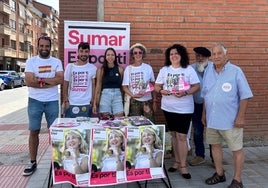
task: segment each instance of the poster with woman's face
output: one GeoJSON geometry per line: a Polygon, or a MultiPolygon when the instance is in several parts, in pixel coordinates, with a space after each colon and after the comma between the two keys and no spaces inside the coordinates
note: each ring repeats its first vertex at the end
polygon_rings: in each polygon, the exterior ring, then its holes
{"type": "Polygon", "coordinates": [[[67,128],[63,129],[51,129],[52,146],[52,150],[54,171],[53,175],[54,175],[55,182],[62,182],[62,180],[69,181],[75,185],[87,185],[88,183],[89,169],[88,165],[89,155],[89,149],[91,130],[89,129],[80,129],[67,128]]]}
{"type": "Polygon", "coordinates": [[[107,183],[113,184],[119,181],[125,181],[125,143],[126,141],[125,128],[101,128],[99,129],[93,129],[92,136],[92,143],[91,162],[91,166],[94,167],[94,172],[93,169],[90,179],[90,185],[108,184],[107,183]]]}
{"type": "Polygon", "coordinates": [[[164,144],[163,139],[164,141],[164,126],[146,125],[147,126],[129,127],[127,129],[127,142],[126,153],[127,175],[127,180],[133,180],[151,178],[152,176],[151,170],[154,169],[156,173],[159,168],[159,173],[162,174],[161,170],[163,166],[164,144]]]}

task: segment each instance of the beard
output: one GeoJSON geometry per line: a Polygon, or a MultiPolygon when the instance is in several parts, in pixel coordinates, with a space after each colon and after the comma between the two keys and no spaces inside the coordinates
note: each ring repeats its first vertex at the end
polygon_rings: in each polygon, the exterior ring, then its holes
{"type": "Polygon", "coordinates": [[[84,62],[86,62],[88,60],[89,56],[88,56],[82,55],[84,56],[79,56],[79,58],[77,58],[84,62]]]}
{"type": "Polygon", "coordinates": [[[196,63],[197,71],[201,73],[203,73],[205,69],[208,64],[208,61],[204,61],[206,62],[196,63]]]}
{"type": "Polygon", "coordinates": [[[50,55],[50,51],[48,50],[39,50],[39,55],[41,58],[45,58],[45,59],[49,57],[50,55]]]}

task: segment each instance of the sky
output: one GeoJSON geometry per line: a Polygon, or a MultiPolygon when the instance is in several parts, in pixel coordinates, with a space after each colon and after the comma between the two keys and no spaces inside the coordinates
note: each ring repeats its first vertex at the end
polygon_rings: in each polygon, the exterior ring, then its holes
{"type": "Polygon", "coordinates": [[[34,0],[41,3],[52,7],[59,12],[59,0],[34,0]]]}

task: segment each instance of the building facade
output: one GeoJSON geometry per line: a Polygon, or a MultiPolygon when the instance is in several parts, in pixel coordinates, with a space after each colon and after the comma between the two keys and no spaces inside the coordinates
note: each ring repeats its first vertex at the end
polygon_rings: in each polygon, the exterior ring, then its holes
{"type": "MultiPolygon", "coordinates": [[[[253,92],[254,96],[249,102],[246,118],[245,137],[246,143],[261,143],[268,140],[268,118],[266,114],[268,111],[268,90],[267,86],[268,80],[268,19],[267,15],[268,7],[268,1],[240,1],[236,0],[222,1],[215,1],[205,0],[201,1],[187,0],[170,0],[162,1],[138,0],[134,1],[128,0],[96,0],[84,1],[60,0],[60,22],[59,33],[60,35],[59,52],[60,57],[63,61],[63,43],[64,39],[63,20],[80,20],[95,21],[118,22],[130,22],[131,44],[141,42],[147,47],[148,51],[146,62],[152,64],[156,76],[159,70],[164,64],[164,52],[167,47],[175,43],[179,43],[186,46],[193,63],[194,57],[193,48],[200,45],[210,48],[214,42],[222,42],[227,46],[229,57],[232,63],[240,66],[245,73],[253,92]]],[[[157,118],[157,123],[165,123],[159,107],[157,118]]]]}
{"type": "Polygon", "coordinates": [[[37,40],[39,36],[44,35],[49,35],[52,39],[52,56],[58,56],[58,35],[59,13],[51,7],[42,4],[31,0],[0,0],[0,18],[1,22],[0,27],[0,36],[1,40],[0,45],[0,70],[14,70],[18,72],[24,71],[26,59],[35,55],[37,55],[37,40]]]}

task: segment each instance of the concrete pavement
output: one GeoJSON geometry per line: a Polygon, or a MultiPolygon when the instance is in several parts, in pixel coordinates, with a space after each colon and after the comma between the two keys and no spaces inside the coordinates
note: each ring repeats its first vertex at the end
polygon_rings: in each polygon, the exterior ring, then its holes
{"type": "MultiPolygon", "coordinates": [[[[40,144],[38,156],[38,167],[35,173],[29,177],[22,176],[22,173],[29,160],[28,155],[28,126],[27,109],[24,103],[16,106],[22,106],[16,110],[12,109],[4,109],[0,108],[0,183],[0,187],[11,188],[16,187],[39,188],[48,187],[48,178],[51,159],[51,151],[48,142],[48,136],[46,126],[44,123],[40,135],[40,144]],[[1,111],[5,111],[3,114],[1,111]],[[11,113],[6,112],[7,110],[11,113]]],[[[184,180],[178,172],[172,173],[168,173],[172,186],[175,188],[183,187],[184,188],[205,188],[209,187],[222,188],[226,187],[231,183],[233,171],[232,159],[232,155],[228,148],[224,148],[224,165],[227,181],[213,186],[208,186],[203,181],[214,173],[214,169],[209,157],[209,153],[208,149],[206,150],[207,158],[206,163],[200,166],[192,167],[190,165],[188,169],[192,176],[192,180],[184,180]]],[[[245,147],[246,160],[243,172],[243,183],[246,188],[268,188],[268,146],[264,146],[262,147],[245,147]]],[[[148,181],[148,187],[152,187],[157,188],[164,187],[164,184],[159,180],[152,181],[148,181]]],[[[121,188],[128,187],[138,187],[138,183],[127,184],[107,187],[117,187],[121,188]]],[[[166,168],[169,168],[173,163],[175,159],[166,159],[165,164],[166,168]]],[[[68,188],[72,186],[69,184],[62,184],[58,185],[54,185],[55,188],[68,188]]],[[[188,156],[189,161],[194,156],[188,156]]],[[[143,181],[142,183],[142,187],[144,187],[143,181]]]]}

